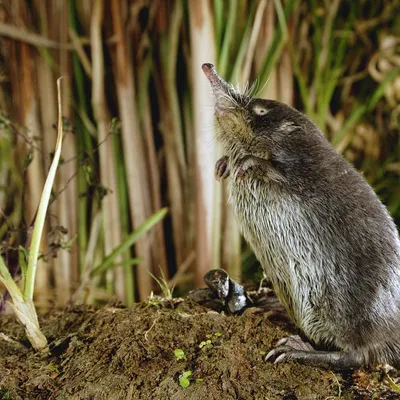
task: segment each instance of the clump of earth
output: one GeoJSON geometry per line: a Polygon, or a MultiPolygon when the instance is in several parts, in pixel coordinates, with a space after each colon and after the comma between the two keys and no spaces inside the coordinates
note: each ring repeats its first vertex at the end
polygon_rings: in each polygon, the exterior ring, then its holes
{"type": "MultiPolygon", "coordinates": [[[[280,364],[265,361],[265,356],[281,338],[296,333],[295,329],[289,322],[261,311],[253,312],[249,309],[239,316],[211,310],[192,301],[180,299],[166,300],[154,298],[145,303],[139,303],[129,309],[116,303],[98,308],[87,306],[74,306],[64,310],[50,312],[40,318],[41,327],[50,344],[50,354],[35,353],[31,348],[22,328],[11,314],[0,317],[0,399],[163,399],[167,400],[190,399],[360,399],[396,399],[400,397],[389,383],[384,369],[347,371],[341,373],[300,365],[293,361],[280,364]]],[[[390,375],[396,381],[398,371],[390,371],[390,375]]]]}

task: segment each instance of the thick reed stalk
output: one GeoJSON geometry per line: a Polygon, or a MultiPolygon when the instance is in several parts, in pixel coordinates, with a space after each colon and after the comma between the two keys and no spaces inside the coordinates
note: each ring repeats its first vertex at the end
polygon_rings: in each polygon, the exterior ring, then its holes
{"type": "Polygon", "coordinates": [[[193,88],[193,104],[194,114],[195,158],[196,206],[196,260],[195,283],[199,286],[203,285],[203,276],[212,267],[213,243],[213,218],[215,210],[214,197],[215,193],[214,174],[214,164],[216,160],[216,150],[215,145],[208,145],[210,139],[208,129],[213,126],[214,120],[213,109],[210,103],[211,94],[205,78],[201,72],[201,65],[205,62],[215,63],[216,56],[215,49],[214,28],[211,10],[208,2],[204,1],[189,0],[189,6],[191,49],[191,72],[193,88]]]}
{"type": "MultiPolygon", "coordinates": [[[[61,192],[57,197],[56,205],[57,209],[56,214],[59,219],[59,224],[68,229],[67,240],[72,239],[77,233],[78,226],[77,221],[78,210],[77,209],[78,198],[77,185],[77,179],[71,179],[76,173],[77,166],[75,162],[69,162],[60,165],[56,182],[57,193],[61,192]]],[[[71,61],[70,52],[65,48],[68,41],[68,4],[63,0],[55,0],[54,5],[53,17],[55,22],[55,36],[59,42],[61,47],[57,55],[57,59],[61,76],[69,77],[64,80],[64,89],[62,93],[62,97],[63,115],[68,121],[72,121],[71,98],[71,84],[72,80],[71,71],[71,61]]],[[[75,286],[79,276],[78,253],[77,243],[74,241],[68,250],[60,251],[57,256],[54,263],[55,271],[63,271],[60,273],[55,272],[55,279],[56,293],[60,290],[67,291],[70,295],[72,286],[75,286]],[[61,289],[64,285],[69,287],[61,289]],[[62,283],[61,280],[69,283],[62,283]]],[[[70,131],[64,135],[63,152],[63,158],[66,160],[73,160],[77,153],[76,140],[76,136],[70,131]]]]}
{"type": "MultiPolygon", "coordinates": [[[[19,95],[20,103],[15,105],[15,109],[19,110],[20,114],[17,118],[27,130],[27,134],[31,143],[36,147],[33,151],[33,159],[26,171],[26,185],[24,211],[24,218],[27,224],[31,224],[34,220],[41,193],[44,183],[44,173],[42,153],[42,142],[43,138],[39,116],[39,107],[36,80],[37,75],[35,51],[26,43],[18,43],[19,59],[16,65],[16,82],[19,82],[19,95]],[[39,142],[36,138],[40,138],[39,142]]],[[[48,296],[49,284],[49,267],[47,263],[40,260],[40,266],[38,274],[36,276],[36,283],[38,290],[41,294],[40,301],[43,307],[47,306],[46,296],[48,296]]],[[[14,17],[18,27],[22,21],[27,21],[29,13],[26,2],[21,2],[14,17]]],[[[44,239],[41,244],[40,251],[45,254],[48,248],[47,243],[47,238],[48,230],[46,225],[43,230],[44,239]]],[[[26,151],[33,150],[28,147],[26,151]]]]}
{"type": "MultiPolygon", "coordinates": [[[[45,169],[47,172],[51,160],[50,156],[54,148],[56,137],[54,128],[54,124],[57,119],[57,106],[55,80],[55,76],[53,72],[55,63],[54,54],[45,49],[41,49],[37,57],[38,69],[38,87],[40,103],[40,112],[42,124],[44,157],[45,169]]],[[[55,299],[55,304],[60,305],[64,305],[69,298],[71,287],[71,273],[72,267],[61,253],[67,253],[64,251],[59,251],[56,258],[49,258],[49,266],[53,271],[55,285],[54,290],[56,294],[55,299]]],[[[46,8],[45,2],[36,1],[37,8],[39,9],[42,35],[47,38],[54,40],[59,39],[54,34],[56,24],[58,15],[53,14],[53,7],[46,8]]],[[[61,216],[59,211],[63,212],[66,208],[59,210],[58,203],[50,204],[49,213],[55,217],[48,219],[48,224],[50,231],[53,229],[58,230],[61,223],[61,216]]]]}
{"type": "Polygon", "coordinates": [[[168,10],[167,3],[159,7],[158,12],[159,23],[162,27],[159,33],[161,66],[159,71],[158,90],[160,101],[160,129],[163,135],[168,189],[168,194],[171,213],[173,236],[176,264],[180,265],[186,256],[187,248],[187,237],[181,233],[185,231],[185,212],[186,206],[184,196],[184,188],[187,177],[187,168],[184,150],[184,142],[180,107],[178,95],[178,86],[176,80],[176,65],[177,61],[180,29],[183,13],[182,7],[179,2],[175,2],[172,11],[168,10]]]}
{"type": "MultiPolygon", "coordinates": [[[[152,198],[152,210],[158,210],[162,208],[161,186],[159,164],[157,158],[157,154],[154,139],[154,132],[152,124],[152,116],[149,92],[149,80],[151,71],[150,64],[150,60],[146,60],[142,64],[140,71],[140,78],[139,82],[138,93],[141,115],[141,124],[144,134],[145,144],[147,159],[147,167],[149,171],[150,183],[152,198]]],[[[166,250],[163,225],[159,223],[153,230],[151,234],[154,235],[154,245],[152,249],[153,255],[154,265],[158,266],[162,270],[165,277],[168,277],[168,268],[166,254],[166,250]]]]}
{"type": "MultiPolygon", "coordinates": [[[[131,55],[131,41],[125,27],[125,23],[120,0],[111,0],[111,6],[113,29],[118,41],[115,46],[115,54],[113,58],[115,72],[118,101],[122,126],[122,135],[129,194],[129,204],[134,228],[140,226],[151,213],[151,197],[149,191],[149,178],[147,172],[143,139],[138,128],[136,102],[136,91],[134,83],[134,73],[131,55]]],[[[143,261],[137,268],[137,282],[140,299],[144,299],[151,293],[152,282],[148,271],[151,271],[151,252],[150,243],[147,236],[139,240],[136,244],[136,253],[138,257],[142,257],[143,261]]]]}
{"type": "MultiPolygon", "coordinates": [[[[78,260],[79,270],[78,274],[79,276],[85,266],[85,262],[88,240],[88,235],[87,228],[90,218],[88,214],[89,203],[87,195],[88,187],[87,175],[84,167],[87,160],[87,154],[91,154],[93,149],[92,141],[87,127],[84,122],[88,105],[87,97],[85,91],[85,75],[83,69],[80,64],[78,56],[72,53],[72,74],[74,78],[75,93],[77,114],[74,120],[75,130],[80,133],[76,137],[76,145],[77,163],[73,167],[78,169],[77,190],[78,197],[76,218],[78,239],[78,260]]],[[[71,0],[69,3],[69,26],[77,32],[79,25],[75,1],[71,0]]]]}
{"type": "MultiPolygon", "coordinates": [[[[104,78],[104,57],[103,53],[101,32],[104,13],[104,7],[103,0],[94,0],[92,12],[90,35],[91,37],[92,83],[92,105],[95,119],[97,123],[99,147],[100,164],[100,175],[102,184],[112,191],[102,199],[103,222],[105,253],[106,257],[120,243],[122,238],[120,217],[118,206],[118,196],[115,165],[115,159],[113,149],[112,137],[107,137],[110,130],[110,120],[105,97],[104,78]]],[[[115,292],[121,300],[125,300],[124,270],[123,267],[116,267],[114,271],[115,292]]],[[[122,262],[120,256],[115,262],[122,262]]]]}

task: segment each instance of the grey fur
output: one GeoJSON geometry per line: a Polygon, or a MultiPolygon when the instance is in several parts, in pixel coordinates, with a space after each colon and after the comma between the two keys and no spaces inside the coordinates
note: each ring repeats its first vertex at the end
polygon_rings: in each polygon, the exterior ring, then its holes
{"type": "MultiPolygon", "coordinates": [[[[272,283],[279,298],[298,326],[307,336],[318,344],[334,346],[342,351],[328,354],[327,363],[334,366],[337,361],[339,367],[381,363],[399,364],[400,352],[400,242],[395,224],[386,209],[362,175],[335,150],[309,118],[291,107],[275,101],[258,99],[237,92],[220,78],[213,78],[214,71],[208,63],[203,69],[211,81],[217,101],[218,138],[223,145],[231,173],[229,195],[243,233],[272,283]],[[266,108],[268,112],[264,115],[257,115],[253,110],[255,105],[266,108]]],[[[294,356],[289,358],[298,358],[307,363],[307,357],[294,356]]],[[[321,351],[317,357],[325,358],[321,351]]]]}

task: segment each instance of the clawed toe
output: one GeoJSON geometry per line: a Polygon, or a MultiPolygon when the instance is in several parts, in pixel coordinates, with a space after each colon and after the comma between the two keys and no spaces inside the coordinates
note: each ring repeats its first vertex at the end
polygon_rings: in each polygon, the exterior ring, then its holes
{"type": "Polygon", "coordinates": [[[275,363],[280,361],[277,360],[282,358],[280,357],[290,352],[294,351],[294,349],[288,346],[280,346],[272,350],[266,355],[265,360],[275,359],[275,363]]]}
{"type": "Polygon", "coordinates": [[[230,175],[230,171],[228,163],[229,158],[227,156],[223,156],[216,162],[215,167],[215,176],[216,180],[221,181],[225,179],[230,175]]]}
{"type": "Polygon", "coordinates": [[[315,351],[310,351],[298,350],[293,348],[289,346],[280,346],[275,349],[271,350],[266,356],[265,360],[270,360],[274,359],[275,364],[291,360],[297,360],[301,362],[307,361],[307,359],[311,359],[315,351]]]}
{"type": "Polygon", "coordinates": [[[298,335],[293,335],[291,336],[282,338],[277,342],[277,346],[280,346],[285,345],[295,350],[308,351],[312,351],[314,350],[310,343],[304,342],[302,338],[298,335]]]}
{"type": "Polygon", "coordinates": [[[275,364],[291,360],[295,360],[303,364],[312,365],[318,367],[342,370],[343,369],[356,368],[363,364],[363,360],[361,355],[353,351],[315,351],[310,344],[304,342],[300,337],[296,335],[279,340],[276,348],[270,351],[265,358],[265,360],[274,360],[275,364]]]}
{"type": "Polygon", "coordinates": [[[292,359],[301,359],[307,357],[307,355],[314,352],[314,350],[310,344],[303,341],[300,336],[296,335],[291,336],[280,339],[277,343],[277,347],[269,352],[265,358],[265,360],[275,359],[273,363],[278,363],[292,359]]]}

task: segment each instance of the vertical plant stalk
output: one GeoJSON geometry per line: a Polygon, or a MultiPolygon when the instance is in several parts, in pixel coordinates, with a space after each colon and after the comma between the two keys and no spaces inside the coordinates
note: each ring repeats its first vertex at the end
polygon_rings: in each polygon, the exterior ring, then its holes
{"type": "MultiPolygon", "coordinates": [[[[57,189],[57,193],[62,190],[62,193],[58,195],[56,205],[57,209],[56,214],[59,219],[60,224],[68,229],[68,239],[73,237],[77,232],[77,217],[78,213],[77,206],[78,199],[77,186],[77,180],[68,181],[76,174],[76,165],[72,161],[65,164],[60,165],[55,185],[57,189]]],[[[61,290],[63,294],[59,304],[65,304],[64,299],[64,293],[70,294],[72,286],[78,281],[79,271],[77,247],[77,243],[73,242],[68,250],[60,251],[54,261],[55,275],[55,293],[58,294],[61,290]]],[[[62,46],[58,54],[58,60],[60,76],[71,76],[70,65],[70,54],[63,45],[67,44],[68,38],[68,4],[63,0],[56,0],[54,8],[55,28],[55,37],[62,46]]],[[[64,159],[69,160],[76,156],[77,152],[75,135],[70,132],[63,137],[63,155],[64,159]]],[[[67,120],[71,120],[71,78],[64,83],[64,89],[62,92],[62,99],[63,115],[67,120]]]]}
{"type": "MultiPolygon", "coordinates": [[[[160,46],[160,53],[162,68],[160,72],[161,78],[159,83],[160,89],[160,98],[165,99],[160,109],[161,119],[160,129],[163,134],[169,197],[171,213],[175,255],[177,266],[182,263],[186,255],[188,238],[181,233],[185,230],[185,211],[186,207],[184,199],[184,183],[187,177],[187,166],[185,161],[181,114],[177,90],[176,73],[176,65],[178,53],[179,36],[182,17],[182,7],[179,2],[175,2],[172,12],[168,13],[169,21],[164,21],[166,31],[161,31],[160,46]]],[[[165,8],[160,8],[159,12],[161,17],[165,19],[165,8]]]]}
{"type": "MultiPolygon", "coordinates": [[[[78,56],[72,52],[72,71],[76,92],[77,114],[74,120],[77,132],[80,134],[76,136],[76,148],[78,156],[78,163],[73,167],[78,168],[77,199],[77,217],[75,221],[77,225],[78,241],[78,263],[79,269],[77,279],[84,268],[88,241],[88,236],[87,227],[89,223],[89,217],[88,215],[89,203],[87,194],[88,190],[88,184],[84,167],[86,160],[86,154],[90,154],[93,149],[92,141],[89,133],[84,121],[87,115],[88,103],[85,91],[85,77],[83,69],[80,64],[78,56]]],[[[75,0],[68,1],[69,9],[69,26],[77,32],[79,25],[75,0]]]]}
{"type": "Polygon", "coordinates": [[[254,61],[255,51],[257,47],[257,40],[259,36],[262,22],[265,14],[265,9],[267,5],[267,0],[260,0],[256,10],[254,21],[249,41],[242,71],[240,75],[242,84],[248,81],[250,77],[251,67],[254,61]]]}
{"type": "MultiPolygon", "coordinates": [[[[151,185],[152,201],[152,210],[160,210],[162,206],[162,201],[160,189],[160,173],[157,158],[157,154],[154,141],[154,133],[152,125],[152,117],[150,99],[148,94],[149,80],[151,70],[150,65],[150,60],[143,62],[141,70],[143,76],[142,85],[139,89],[138,97],[140,106],[139,107],[142,112],[142,127],[145,137],[145,144],[147,156],[147,165],[149,169],[149,173],[151,185]]],[[[159,223],[154,229],[155,241],[156,245],[153,250],[153,259],[156,265],[160,267],[166,277],[168,277],[168,268],[166,254],[166,249],[164,235],[163,225],[159,223]]]]}
{"type": "MultiPolygon", "coordinates": [[[[45,170],[47,171],[51,162],[50,156],[55,146],[56,137],[54,133],[53,123],[57,120],[57,106],[55,81],[53,72],[54,62],[52,53],[45,49],[41,49],[37,56],[38,72],[38,87],[40,103],[40,112],[42,124],[43,143],[45,170]]],[[[60,251],[55,258],[49,258],[49,269],[54,270],[54,290],[55,296],[52,296],[56,305],[64,305],[70,296],[71,284],[71,265],[62,253],[68,253],[64,251],[60,251]]],[[[40,12],[41,31],[44,36],[49,39],[57,40],[54,36],[54,27],[58,25],[56,19],[54,24],[49,24],[48,21],[53,21],[54,4],[47,8],[45,3],[39,0],[36,0],[36,6],[40,12]]],[[[63,211],[65,212],[65,208],[60,210],[58,204],[51,204],[49,210],[50,214],[57,215],[57,219],[49,219],[48,223],[50,230],[54,224],[58,225],[63,211]]]]}
{"type": "MultiPolygon", "coordinates": [[[[33,159],[26,171],[26,186],[24,195],[25,200],[30,199],[24,202],[24,216],[27,226],[31,224],[35,218],[36,206],[40,200],[41,192],[44,182],[44,168],[42,154],[38,149],[42,150],[42,141],[36,138],[43,139],[39,117],[39,109],[36,80],[37,71],[35,51],[31,46],[24,43],[18,43],[20,58],[16,64],[18,80],[19,80],[20,104],[15,106],[21,113],[20,121],[27,130],[30,142],[36,147],[33,149],[33,159]]],[[[43,307],[47,306],[47,301],[49,286],[49,265],[41,261],[42,268],[38,274],[36,283],[38,288],[42,294],[41,299],[43,307]]],[[[30,14],[28,4],[22,1],[19,6],[15,8],[18,10],[15,16],[17,27],[29,21],[30,14]]],[[[44,239],[42,242],[42,250],[45,254],[48,248],[47,241],[47,236],[48,230],[46,225],[44,228],[44,239]]]]}
{"type": "Polygon", "coordinates": [[[45,219],[54,180],[61,154],[63,130],[62,121],[62,116],[61,93],[60,84],[61,78],[57,79],[58,101],[58,132],[54,157],[45,182],[36,216],[29,253],[28,264],[26,274],[26,280],[24,290],[24,300],[33,300],[34,287],[40,244],[45,223],[45,219]]]}
{"type": "Polygon", "coordinates": [[[0,259],[0,281],[5,285],[11,296],[12,300],[12,306],[19,321],[24,325],[27,336],[33,347],[37,350],[47,350],[47,339],[40,330],[39,324],[33,300],[35,278],[39,253],[40,243],[45,223],[45,219],[56,172],[61,154],[63,134],[61,92],[60,83],[61,77],[57,81],[58,103],[58,132],[54,157],[48,173],[46,181],[43,188],[36,216],[29,253],[28,263],[25,274],[23,274],[23,292],[18,288],[7,268],[1,256],[0,259]]]}
{"type": "MultiPolygon", "coordinates": [[[[125,24],[122,13],[120,0],[111,0],[111,7],[113,29],[118,39],[114,49],[116,53],[114,57],[117,93],[122,125],[122,135],[129,194],[129,202],[134,228],[139,227],[151,213],[151,198],[149,190],[149,179],[146,167],[143,139],[139,131],[137,121],[136,92],[133,78],[134,74],[130,50],[131,43],[125,28],[125,24]]],[[[137,283],[140,299],[144,300],[151,292],[152,284],[151,277],[147,272],[152,270],[151,265],[151,244],[147,236],[136,242],[136,254],[144,260],[137,268],[137,283]]]]}
{"type": "Polygon", "coordinates": [[[192,0],[189,3],[190,28],[192,56],[191,60],[193,92],[194,125],[195,147],[195,170],[196,192],[196,261],[195,284],[199,286],[203,284],[203,276],[212,266],[213,245],[212,241],[213,235],[214,195],[215,186],[214,181],[214,167],[216,152],[216,145],[208,145],[208,133],[205,129],[213,126],[214,122],[213,110],[210,106],[211,99],[209,88],[201,71],[201,65],[205,62],[215,62],[216,55],[215,51],[214,28],[209,2],[192,0]]]}
{"type": "MultiPolygon", "coordinates": [[[[105,98],[104,77],[104,60],[102,44],[101,31],[104,9],[103,0],[95,0],[93,4],[90,33],[91,33],[92,87],[92,104],[95,120],[97,121],[98,135],[98,143],[102,143],[99,148],[99,159],[101,182],[113,192],[108,194],[102,199],[103,228],[104,236],[105,255],[107,256],[115,247],[121,243],[122,236],[121,231],[121,224],[118,206],[118,197],[114,155],[112,145],[112,137],[107,138],[110,127],[110,120],[105,98]]],[[[117,296],[123,301],[125,300],[124,267],[118,267],[109,273],[114,275],[115,289],[117,296]]],[[[117,263],[122,262],[119,256],[117,263]]]]}
{"type": "MultiPolygon", "coordinates": [[[[275,18],[275,11],[273,2],[269,1],[264,12],[264,17],[262,21],[260,33],[257,42],[257,48],[258,50],[255,54],[255,66],[257,71],[261,71],[265,60],[265,56],[268,52],[273,42],[276,27],[275,18]]],[[[268,84],[264,88],[265,81],[260,82],[262,89],[258,96],[270,99],[278,99],[278,89],[277,74],[275,69],[272,69],[271,73],[265,78],[268,80],[268,84]]]]}

